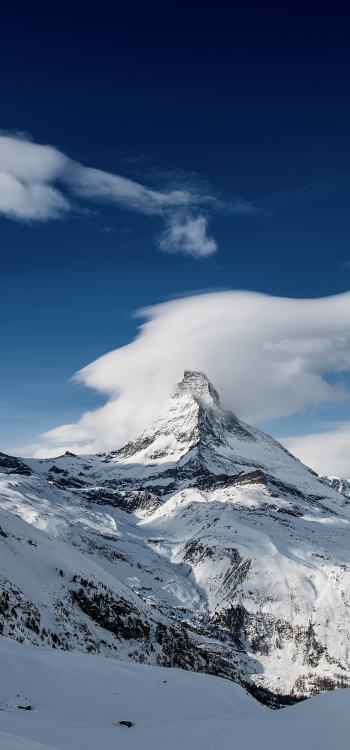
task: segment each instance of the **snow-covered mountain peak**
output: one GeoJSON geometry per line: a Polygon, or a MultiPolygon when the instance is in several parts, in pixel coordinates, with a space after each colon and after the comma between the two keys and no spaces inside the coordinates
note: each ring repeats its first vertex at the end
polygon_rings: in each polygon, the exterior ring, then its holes
{"type": "Polygon", "coordinates": [[[201,372],[186,370],[183,378],[177,385],[158,418],[136,439],[118,450],[101,457],[104,467],[98,476],[102,480],[108,464],[109,481],[139,490],[145,486],[161,500],[189,486],[212,491],[216,488],[239,486],[252,482],[264,487],[263,495],[274,496],[278,494],[301,504],[298,512],[304,512],[304,502],[310,507],[317,499],[330,504],[332,510],[338,508],[341,495],[293,456],[277,441],[262,431],[245,423],[231,412],[223,408],[216,390],[206,375],[201,372]]]}
{"type": "Polygon", "coordinates": [[[215,452],[215,446],[227,444],[227,433],[239,434],[242,439],[254,442],[256,438],[232,413],[224,410],[221,405],[217,391],[204,373],[185,369],[183,378],[177,385],[161,413],[154,423],[145,429],[140,438],[130,442],[121,449],[106,456],[107,461],[113,460],[121,463],[130,461],[147,466],[154,462],[164,464],[177,462],[195,448],[208,447],[215,452]]]}
{"type": "Polygon", "coordinates": [[[288,491],[293,488],[307,496],[327,497],[338,504],[339,495],[286,450],[281,444],[263,432],[243,422],[231,412],[222,407],[217,391],[205,374],[199,371],[185,370],[182,380],[178,383],[158,418],[136,439],[118,450],[103,456],[103,461],[112,464],[114,473],[127,481],[145,482],[146,477],[151,479],[153,490],[160,483],[163,487],[167,483],[173,489],[185,486],[191,481],[191,486],[212,487],[226,475],[229,485],[233,480],[244,481],[253,474],[254,481],[268,482],[272,479],[279,484],[279,491],[288,491]]]}
{"type": "Polygon", "coordinates": [[[183,378],[178,384],[175,390],[175,394],[180,394],[187,393],[207,405],[212,406],[219,405],[219,396],[213,385],[205,374],[199,371],[185,370],[183,378]]]}

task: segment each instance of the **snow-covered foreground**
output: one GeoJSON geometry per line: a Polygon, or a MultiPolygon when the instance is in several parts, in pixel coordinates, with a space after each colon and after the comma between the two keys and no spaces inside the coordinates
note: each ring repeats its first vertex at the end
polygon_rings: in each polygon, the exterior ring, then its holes
{"type": "Polygon", "coordinates": [[[350,727],[350,690],[344,690],[318,696],[288,708],[276,711],[263,707],[236,684],[220,678],[177,670],[121,662],[110,658],[27,647],[0,636],[1,681],[0,686],[0,750],[116,750],[157,749],[178,750],[231,750],[238,747],[247,750],[302,750],[313,747],[323,750],[348,748],[350,727]],[[118,720],[130,720],[135,724],[130,728],[118,725],[118,720]],[[31,706],[32,710],[19,709],[18,705],[31,706]]]}

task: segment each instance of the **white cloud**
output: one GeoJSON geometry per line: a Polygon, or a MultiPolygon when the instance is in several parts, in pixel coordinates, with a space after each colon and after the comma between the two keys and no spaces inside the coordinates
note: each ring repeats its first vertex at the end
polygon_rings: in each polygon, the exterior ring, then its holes
{"type": "Polygon", "coordinates": [[[350,422],[344,422],[332,430],[308,435],[297,436],[282,440],[285,446],[300,459],[319,473],[337,476],[344,478],[350,478],[350,422]]]}
{"type": "Polygon", "coordinates": [[[57,219],[69,209],[69,202],[58,189],[50,185],[63,171],[68,161],[65,156],[53,148],[34,144],[22,138],[0,135],[0,213],[14,219],[44,221],[50,219],[57,219]]]}
{"type": "Polygon", "coordinates": [[[77,376],[78,381],[106,395],[107,401],[102,408],[85,413],[77,423],[57,428],[44,435],[36,454],[67,449],[85,451],[115,448],[134,437],[157,415],[173,386],[181,377],[185,368],[202,369],[211,378],[221,394],[224,405],[249,422],[258,423],[264,420],[289,416],[312,404],[348,397],[345,389],[327,381],[326,374],[350,372],[350,293],[322,299],[300,300],[277,298],[250,292],[216,292],[180,299],[150,308],[142,313],[147,318],[134,341],[126,346],[106,354],[80,371],[77,376]]]}
{"type": "Polygon", "coordinates": [[[162,249],[174,252],[181,252],[196,257],[205,257],[211,255],[217,251],[217,242],[207,234],[207,220],[204,216],[176,215],[171,216],[163,233],[160,238],[159,244],[162,249]]]}
{"type": "Polygon", "coordinates": [[[78,195],[85,198],[109,201],[142,213],[157,215],[168,209],[200,204],[210,199],[187,190],[157,191],[144,186],[139,183],[119,175],[113,174],[96,169],[84,167],[76,163],[72,163],[65,178],[73,191],[78,195]]]}
{"type": "Polygon", "coordinates": [[[6,173],[11,174],[15,177],[24,182],[35,183],[39,182],[47,183],[52,181],[60,175],[67,165],[69,161],[63,154],[53,147],[36,144],[19,136],[0,135],[0,169],[6,173]]]}
{"type": "Polygon", "coordinates": [[[58,219],[69,210],[69,203],[58,190],[44,183],[36,182],[28,183],[22,182],[13,175],[0,171],[0,213],[12,218],[29,221],[45,221],[49,219],[58,219]]]}
{"type": "Polygon", "coordinates": [[[36,144],[21,136],[0,135],[0,213],[12,219],[30,221],[44,221],[61,218],[80,201],[95,201],[114,204],[122,208],[157,217],[164,223],[165,228],[158,244],[163,249],[198,256],[210,255],[216,251],[217,243],[207,235],[207,218],[201,214],[201,208],[216,210],[226,210],[236,214],[248,214],[254,211],[251,205],[240,200],[226,207],[219,200],[197,189],[181,188],[165,190],[156,190],[120,175],[85,166],[71,159],[54,147],[36,144]]]}

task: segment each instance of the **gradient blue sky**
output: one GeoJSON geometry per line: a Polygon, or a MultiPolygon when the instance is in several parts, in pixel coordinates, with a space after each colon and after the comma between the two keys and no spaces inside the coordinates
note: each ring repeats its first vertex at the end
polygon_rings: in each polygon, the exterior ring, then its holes
{"type": "MultiPolygon", "coordinates": [[[[64,220],[29,224],[0,217],[1,287],[0,450],[30,442],[39,433],[63,422],[74,421],[82,411],[103,401],[94,392],[70,384],[71,375],[94,358],[131,340],[138,326],[133,314],[137,308],[203,289],[246,289],[293,297],[318,297],[350,289],[349,199],[350,195],[350,50],[347,13],[325,3],[250,4],[246,11],[233,3],[230,12],[213,5],[209,11],[196,4],[133,5],[129,11],[120,3],[77,6],[63,2],[46,7],[17,3],[2,9],[0,54],[1,126],[4,131],[26,133],[37,143],[49,143],[78,162],[127,177],[156,188],[184,185],[212,194],[226,205],[241,199],[253,209],[240,215],[227,210],[210,212],[209,228],[218,245],[218,252],[203,259],[161,252],[156,241],[162,230],[158,218],[95,202],[88,212],[69,215],[64,220]]],[[[288,423],[286,432],[303,431],[316,417],[309,412],[288,423]]]]}

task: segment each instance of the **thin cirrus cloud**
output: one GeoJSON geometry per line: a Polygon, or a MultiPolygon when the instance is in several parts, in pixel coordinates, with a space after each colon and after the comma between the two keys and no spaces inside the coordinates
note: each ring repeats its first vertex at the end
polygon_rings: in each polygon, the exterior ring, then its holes
{"type": "MultiPolygon", "coordinates": [[[[134,341],[97,359],[79,372],[76,381],[105,395],[107,400],[103,407],[83,414],[77,423],[59,426],[42,436],[39,444],[25,448],[27,454],[52,456],[68,450],[75,452],[89,452],[116,448],[138,435],[158,414],[176,382],[181,378],[184,369],[199,369],[206,372],[220,392],[224,406],[231,409],[248,422],[255,424],[278,418],[288,418],[308,407],[342,400],[349,405],[350,392],[340,383],[350,372],[350,335],[347,323],[350,316],[350,293],[322,299],[288,299],[248,292],[227,292],[208,293],[175,300],[149,308],[141,313],[146,318],[134,341]]],[[[328,437],[310,436],[308,443],[297,437],[284,441],[307,463],[323,473],[335,473],[340,466],[332,449],[333,439],[344,441],[349,429],[345,422],[342,436],[338,426],[328,432],[328,437]]],[[[341,472],[350,475],[350,454],[348,450],[342,456],[341,472]]]]}
{"type": "MultiPolygon", "coordinates": [[[[159,218],[164,226],[157,241],[161,249],[199,257],[209,256],[217,251],[217,243],[208,233],[208,212],[214,210],[223,210],[224,206],[216,197],[189,188],[165,190],[156,190],[120,175],[85,166],[71,159],[54,147],[35,143],[22,136],[3,134],[0,138],[0,214],[17,221],[38,222],[62,219],[78,206],[90,201],[113,204],[119,207],[159,218]]],[[[242,215],[251,213],[253,208],[242,200],[238,200],[227,209],[231,212],[242,215]]]]}

